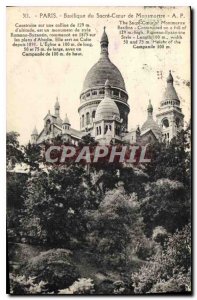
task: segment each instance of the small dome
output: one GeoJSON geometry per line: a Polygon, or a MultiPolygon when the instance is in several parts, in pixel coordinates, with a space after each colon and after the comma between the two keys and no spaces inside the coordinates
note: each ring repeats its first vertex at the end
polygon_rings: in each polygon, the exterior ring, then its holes
{"type": "Polygon", "coordinates": [[[70,122],[66,113],[63,123],[63,124],[67,124],[70,125],[70,122]]]}
{"type": "Polygon", "coordinates": [[[119,110],[116,104],[113,99],[106,97],[108,98],[104,98],[99,104],[96,111],[95,117],[95,121],[97,121],[103,119],[111,119],[115,116],[120,118],[120,115],[119,110]]]}
{"type": "Polygon", "coordinates": [[[32,132],[32,135],[38,135],[38,132],[36,127],[35,126],[32,132]]]}
{"type": "Polygon", "coordinates": [[[153,111],[153,107],[151,103],[151,100],[149,100],[149,104],[147,109],[148,115],[147,119],[144,123],[141,128],[141,131],[142,133],[148,130],[152,130],[157,137],[161,135],[161,130],[158,124],[154,120],[152,115],[153,111]]]}
{"type": "Polygon", "coordinates": [[[100,102],[96,110],[95,118],[95,122],[96,121],[104,119],[112,119],[115,117],[113,116],[120,118],[120,115],[119,110],[114,100],[110,98],[109,90],[110,88],[109,80],[105,82],[107,82],[107,85],[105,85],[105,95],[104,99],[100,102]]]}
{"type": "Polygon", "coordinates": [[[161,134],[161,130],[159,126],[153,118],[148,118],[144,123],[141,128],[141,131],[142,133],[150,129],[151,130],[155,133],[156,136],[160,136],[161,134]]]}
{"type": "Polygon", "coordinates": [[[169,75],[167,79],[167,86],[164,93],[163,97],[163,101],[168,100],[179,100],[178,96],[175,89],[173,85],[173,78],[170,70],[169,75]]]}

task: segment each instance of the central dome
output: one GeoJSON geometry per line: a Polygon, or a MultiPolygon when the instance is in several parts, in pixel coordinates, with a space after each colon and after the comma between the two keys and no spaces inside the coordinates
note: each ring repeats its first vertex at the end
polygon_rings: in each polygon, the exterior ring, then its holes
{"type": "MultiPolygon", "coordinates": [[[[127,129],[128,123],[128,116],[130,109],[128,102],[128,94],[125,87],[125,83],[122,75],[119,70],[110,60],[108,50],[109,41],[104,26],[104,30],[100,42],[100,57],[96,64],[94,64],[87,74],[84,81],[82,90],[80,94],[80,104],[78,110],[81,120],[80,127],[82,131],[87,130],[87,124],[89,129],[93,127],[96,111],[99,104],[104,97],[105,91],[105,83],[107,79],[110,84],[111,90],[110,97],[110,102],[105,101],[102,105],[105,105],[107,111],[106,116],[111,112],[109,107],[113,106],[114,115],[118,116],[123,121],[121,126],[127,129]],[[114,105],[117,107],[114,110],[114,105]]],[[[110,116],[111,119],[111,113],[110,116]]]]}
{"type": "Polygon", "coordinates": [[[120,72],[116,66],[111,62],[108,56],[108,44],[109,44],[107,35],[105,31],[105,27],[104,26],[104,31],[100,41],[101,47],[101,56],[97,63],[93,65],[93,66],[89,71],[86,76],[85,79],[83,86],[83,91],[84,91],[91,88],[104,86],[107,79],[109,80],[112,87],[121,88],[119,89],[126,90],[124,80],[120,72]]]}
{"type": "Polygon", "coordinates": [[[97,63],[90,69],[85,78],[85,80],[83,86],[83,90],[87,90],[87,89],[99,86],[104,86],[107,79],[109,79],[111,86],[126,90],[124,80],[120,72],[116,66],[112,63],[108,57],[101,57],[97,63]]]}

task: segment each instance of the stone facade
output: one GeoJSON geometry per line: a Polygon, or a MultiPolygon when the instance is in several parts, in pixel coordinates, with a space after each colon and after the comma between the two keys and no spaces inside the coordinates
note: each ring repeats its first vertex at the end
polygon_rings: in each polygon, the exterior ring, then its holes
{"type": "Polygon", "coordinates": [[[76,145],[82,137],[88,133],[96,139],[100,144],[117,143],[122,141],[127,143],[150,142],[159,141],[163,140],[168,141],[172,139],[183,126],[184,117],[180,107],[180,102],[173,84],[173,78],[170,71],[167,81],[167,86],[162,100],[159,107],[159,112],[156,116],[156,122],[153,118],[153,107],[150,101],[147,110],[147,119],[144,123],[141,128],[137,127],[128,131],[128,117],[130,110],[128,102],[128,95],[126,89],[124,80],[119,70],[109,59],[108,46],[109,42],[105,29],[100,42],[101,50],[100,57],[97,63],[90,69],[85,78],[82,91],[80,95],[80,103],[78,111],[80,118],[80,130],[73,129],[67,116],[62,120],[60,116],[60,105],[57,98],[54,108],[54,114],[48,113],[44,119],[44,127],[39,135],[35,127],[31,135],[31,142],[39,144],[46,140],[50,140],[59,135],[63,141],[68,141],[76,145]]]}

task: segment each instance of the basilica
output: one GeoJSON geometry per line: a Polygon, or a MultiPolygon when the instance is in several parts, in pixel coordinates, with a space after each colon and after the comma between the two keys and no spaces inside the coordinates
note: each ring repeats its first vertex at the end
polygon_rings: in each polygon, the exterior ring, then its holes
{"type": "Polygon", "coordinates": [[[68,118],[67,113],[63,120],[60,115],[60,104],[57,98],[55,103],[53,114],[49,110],[44,119],[44,126],[40,134],[35,127],[31,135],[31,144],[41,144],[47,140],[53,140],[54,137],[60,136],[63,142],[69,142],[77,146],[83,136],[90,134],[100,144],[118,143],[123,142],[132,144],[133,143],[161,141],[164,140],[168,142],[183,128],[184,118],[180,105],[180,101],[173,84],[173,77],[170,70],[167,79],[166,88],[158,108],[158,112],[155,121],[153,117],[153,107],[150,99],[147,105],[147,118],[141,128],[138,126],[133,129],[128,130],[128,118],[130,110],[128,102],[129,97],[125,87],[125,83],[120,71],[111,61],[109,57],[108,48],[109,40],[104,28],[100,43],[101,50],[98,62],[92,66],[85,78],[82,91],[80,95],[80,104],[78,110],[80,118],[80,130],[73,129],[68,118]]]}

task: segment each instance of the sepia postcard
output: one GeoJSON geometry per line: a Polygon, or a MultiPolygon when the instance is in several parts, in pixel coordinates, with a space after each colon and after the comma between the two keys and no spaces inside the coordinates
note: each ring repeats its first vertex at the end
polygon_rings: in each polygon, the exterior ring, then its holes
{"type": "Polygon", "coordinates": [[[156,295],[183,295],[192,294],[191,246],[191,88],[191,7],[141,7],[40,7],[16,6],[6,8],[7,16],[7,142],[6,146],[7,190],[7,293],[14,295],[156,295]]]}

